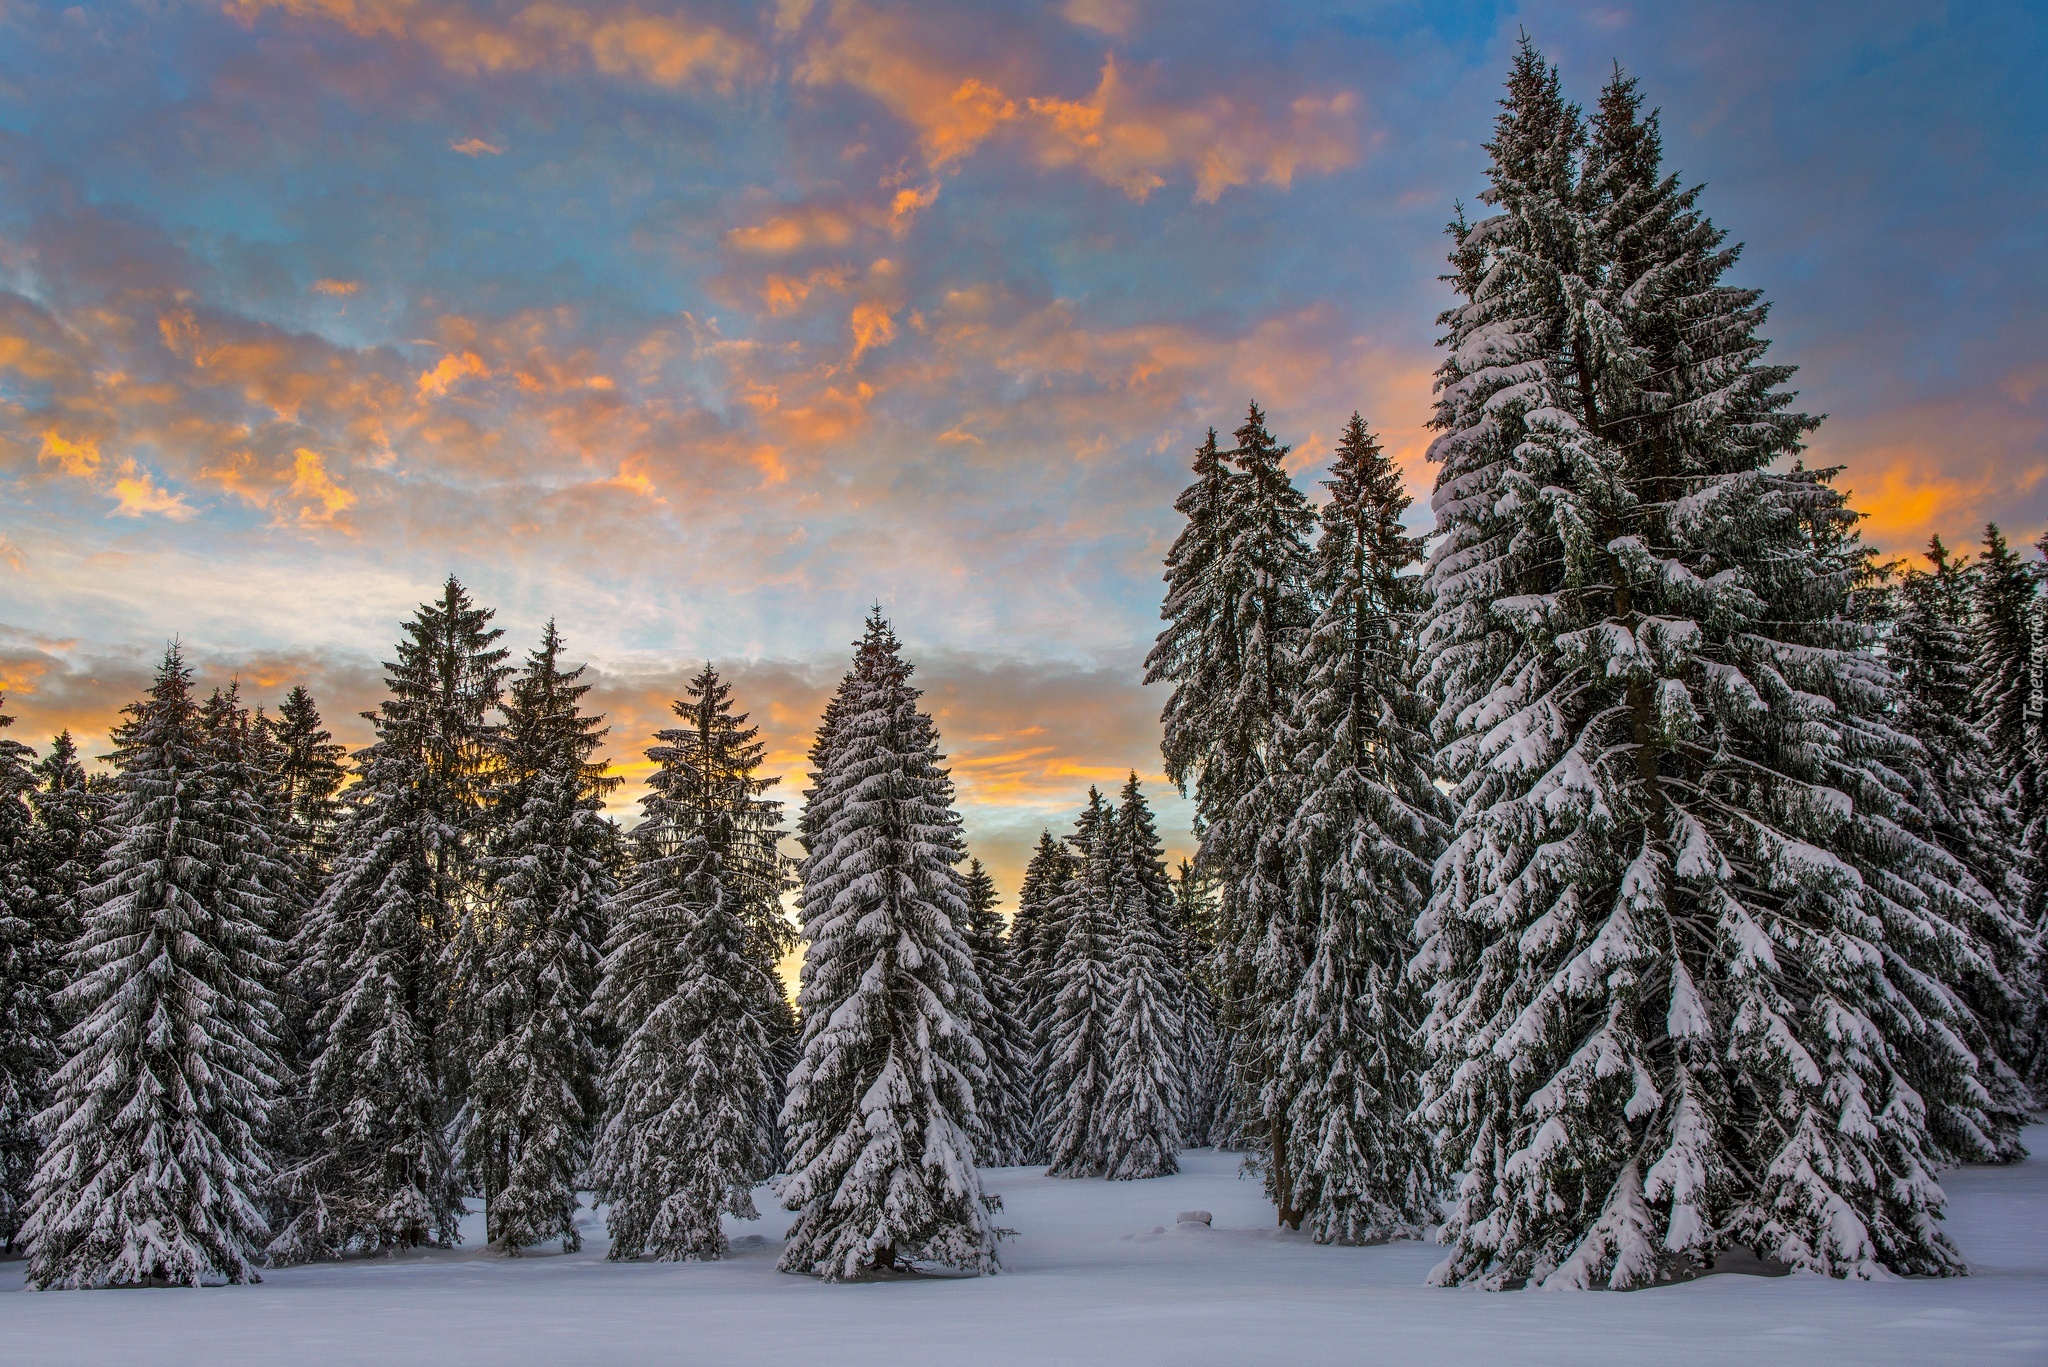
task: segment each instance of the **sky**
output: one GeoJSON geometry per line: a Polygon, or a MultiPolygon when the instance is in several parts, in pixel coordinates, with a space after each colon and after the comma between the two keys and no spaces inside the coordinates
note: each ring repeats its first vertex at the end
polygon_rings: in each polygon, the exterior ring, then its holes
{"type": "Polygon", "coordinates": [[[1528,33],[1587,105],[1618,62],[1662,111],[1668,158],[1744,250],[1733,277],[1772,300],[1769,334],[1820,428],[1808,459],[1841,466],[1869,538],[1890,552],[1975,539],[1987,518],[2031,542],[2048,522],[2048,22],[2040,5],[1347,3],[1078,0],[1046,4],[464,0],[119,0],[73,7],[0,0],[0,687],[29,744],[70,726],[92,754],[174,636],[209,683],[236,678],[258,703],[306,682],[343,740],[361,744],[401,620],[455,573],[524,652],[553,616],[612,722],[611,753],[631,781],[682,682],[707,658],[732,679],[794,801],[811,732],[872,604],[891,616],[941,728],[972,845],[1009,895],[1040,828],[1065,829],[1089,785],[1146,780],[1173,850],[1189,850],[1189,812],[1158,773],[1159,689],[1140,685],[1189,456],[1210,424],[1229,434],[1256,399],[1311,491],[1342,421],[1357,408],[1404,466],[1426,525],[1427,439],[1447,220],[1484,187],[1484,143],[1514,42],[1528,33]]]}

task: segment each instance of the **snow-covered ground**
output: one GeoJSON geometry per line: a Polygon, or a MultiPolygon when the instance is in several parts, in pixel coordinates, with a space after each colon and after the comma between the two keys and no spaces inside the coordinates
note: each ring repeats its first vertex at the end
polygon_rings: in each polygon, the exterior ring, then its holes
{"type": "Polygon", "coordinates": [[[836,1366],[1023,1363],[1204,1364],[1666,1363],[2048,1364],[2048,1126],[2028,1134],[2036,1159],[2011,1169],[1975,1169],[1949,1174],[1950,1228],[1972,1263],[1969,1278],[1865,1284],[1727,1274],[1632,1294],[1441,1291],[1421,1284],[1438,1254],[1432,1245],[1331,1249],[1273,1231],[1256,1183],[1238,1180],[1235,1156],[1193,1151],[1179,1177],[1127,1184],[1051,1180],[1028,1168],[986,1174],[1018,1236],[1004,1244],[1005,1276],[828,1286],[774,1270],[782,1213],[736,1229],[735,1257],[720,1264],[607,1264],[602,1220],[589,1216],[582,1253],[509,1259],[475,1249],[280,1270],[254,1288],[36,1293],[20,1291],[20,1263],[0,1264],[0,1361],[10,1364],[75,1363],[648,1363],[836,1366]],[[1177,1211],[1211,1210],[1213,1229],[1175,1229],[1177,1211]]]}

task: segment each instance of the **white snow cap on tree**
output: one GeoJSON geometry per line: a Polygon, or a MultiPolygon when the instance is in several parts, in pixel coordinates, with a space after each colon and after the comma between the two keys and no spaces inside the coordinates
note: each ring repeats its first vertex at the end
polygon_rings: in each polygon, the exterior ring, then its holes
{"type": "Polygon", "coordinates": [[[969,914],[956,868],[963,852],[951,781],[938,752],[938,738],[889,625],[876,610],[821,731],[802,836],[807,852],[801,867],[803,931],[809,942],[799,997],[803,1039],[782,1115],[787,1132],[787,1171],[777,1190],[786,1207],[798,1213],[779,1263],[783,1270],[838,1280],[926,1262],[982,1274],[997,1271],[993,1198],[984,1195],[974,1161],[982,1127],[976,1100],[987,1059],[972,1027],[988,1010],[964,933],[969,914]]]}

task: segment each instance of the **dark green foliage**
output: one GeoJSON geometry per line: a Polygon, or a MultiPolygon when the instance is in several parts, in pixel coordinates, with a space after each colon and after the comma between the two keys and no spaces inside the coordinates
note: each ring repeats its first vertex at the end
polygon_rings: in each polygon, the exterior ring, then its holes
{"type": "Polygon", "coordinates": [[[632,840],[633,868],[614,902],[596,1006],[621,1043],[605,1079],[606,1114],[592,1164],[592,1183],[609,1206],[610,1258],[715,1259],[729,1251],[720,1217],[756,1218],[752,1187],[768,1176],[777,1153],[773,1107],[780,1091],[776,1045],[788,1008],[775,968],[787,934],[779,899],[787,884],[781,854],[781,804],[763,796],[776,780],[758,773],[764,749],[746,714],[734,712],[730,688],[707,663],[673,710],[685,725],[659,732],[646,755],[657,766],[632,840]]]}
{"type": "Polygon", "coordinates": [[[562,668],[562,641],[551,620],[540,643],[510,686],[496,748],[495,818],[477,864],[483,898],[463,922],[446,957],[451,992],[464,1003],[469,1079],[466,1100],[455,1122],[462,1164],[485,1199],[487,1240],[508,1252],[556,1238],[567,1252],[581,1247],[574,1220],[576,1192],[598,1116],[600,1059],[589,1016],[612,878],[614,827],[602,814],[603,796],[619,784],[596,754],[606,734],[601,717],[582,711],[582,668],[562,668]]]}

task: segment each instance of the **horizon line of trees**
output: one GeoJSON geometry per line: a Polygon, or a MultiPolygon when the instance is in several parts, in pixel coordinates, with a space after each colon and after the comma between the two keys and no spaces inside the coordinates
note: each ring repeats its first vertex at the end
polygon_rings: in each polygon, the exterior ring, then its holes
{"type": "Polygon", "coordinates": [[[936,733],[891,629],[877,609],[818,730],[793,863],[758,733],[707,663],[645,752],[655,769],[630,830],[601,814],[618,780],[599,753],[607,733],[553,623],[516,671],[485,609],[453,577],[405,625],[369,745],[348,757],[301,686],[270,716],[228,685],[201,699],[177,643],[116,731],[111,775],[87,777],[67,732],[45,757],[0,738],[3,1000],[0,1004],[0,1234],[25,1250],[34,1287],[254,1281],[258,1266],[453,1243],[469,1198],[481,1198],[487,1241],[508,1253],[549,1240],[576,1249],[579,1188],[605,1205],[613,1258],[721,1258],[723,1216],[752,1218],[761,1181],[799,1216],[782,1265],[836,1280],[930,1261],[994,1271],[997,1203],[980,1192],[977,1167],[1042,1161],[1061,1175],[1134,1179],[1172,1172],[1183,1135],[1206,1127],[1215,1067],[1189,871],[1174,885],[1135,773],[1112,805],[1094,791],[1072,838],[1041,843],[1017,922],[1006,930],[992,879],[967,853],[936,733]],[[807,955],[794,1005],[776,969],[800,938],[782,902],[795,889],[807,955]]]}

